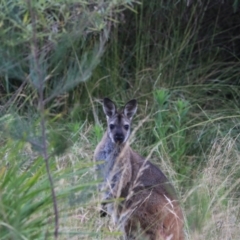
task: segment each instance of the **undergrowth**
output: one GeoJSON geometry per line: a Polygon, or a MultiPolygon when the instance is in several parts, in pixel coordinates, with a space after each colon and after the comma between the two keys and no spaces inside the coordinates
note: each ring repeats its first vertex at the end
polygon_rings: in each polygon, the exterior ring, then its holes
{"type": "Polygon", "coordinates": [[[239,154],[240,104],[239,58],[240,54],[239,31],[239,1],[162,1],[97,1],[1,1],[0,6],[0,146],[0,239],[119,239],[121,234],[108,218],[100,218],[98,209],[99,201],[96,189],[98,184],[92,159],[94,149],[100,140],[105,128],[105,119],[100,102],[103,97],[108,96],[120,105],[133,98],[138,99],[138,112],[133,122],[132,147],[162,169],[171,180],[177,190],[185,217],[185,231],[186,239],[238,239],[240,234],[238,224],[240,220],[239,187],[240,177],[239,154]],[[50,193],[55,190],[59,223],[54,225],[53,200],[50,193]],[[46,166],[47,160],[54,187],[49,182],[46,166]]]}

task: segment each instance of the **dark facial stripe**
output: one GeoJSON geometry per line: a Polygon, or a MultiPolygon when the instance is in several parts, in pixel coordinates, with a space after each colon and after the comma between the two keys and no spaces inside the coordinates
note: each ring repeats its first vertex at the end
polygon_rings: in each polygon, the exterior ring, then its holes
{"type": "Polygon", "coordinates": [[[122,114],[118,114],[117,119],[118,117],[118,124],[121,124],[122,120],[122,116],[123,118],[122,114]]]}

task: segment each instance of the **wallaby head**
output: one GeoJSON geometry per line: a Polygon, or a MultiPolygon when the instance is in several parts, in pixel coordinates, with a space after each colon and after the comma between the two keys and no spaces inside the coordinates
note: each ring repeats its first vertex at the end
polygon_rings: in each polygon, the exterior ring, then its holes
{"type": "Polygon", "coordinates": [[[107,127],[108,135],[113,143],[120,144],[125,143],[127,140],[130,134],[130,129],[131,121],[137,109],[137,101],[134,99],[127,102],[123,109],[119,111],[117,109],[115,103],[108,98],[104,98],[103,101],[103,109],[105,114],[107,118],[107,122],[108,126],[107,127]]]}

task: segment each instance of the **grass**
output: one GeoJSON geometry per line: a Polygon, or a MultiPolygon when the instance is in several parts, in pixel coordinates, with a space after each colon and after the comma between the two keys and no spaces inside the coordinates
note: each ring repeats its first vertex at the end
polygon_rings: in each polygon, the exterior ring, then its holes
{"type": "Polygon", "coordinates": [[[50,194],[51,190],[44,165],[44,158],[39,147],[42,139],[40,123],[40,115],[44,118],[46,129],[46,140],[49,157],[49,165],[53,179],[58,202],[59,220],[59,239],[118,239],[121,234],[108,218],[99,218],[98,207],[98,195],[95,190],[97,184],[92,159],[94,148],[100,140],[105,128],[105,117],[99,103],[101,98],[108,96],[120,105],[133,98],[137,98],[139,105],[138,112],[133,124],[132,148],[144,156],[149,157],[151,161],[160,167],[172,181],[179,195],[186,221],[186,239],[237,239],[240,234],[238,224],[240,220],[239,187],[240,175],[239,156],[239,128],[240,124],[239,85],[239,38],[238,1],[214,4],[210,1],[151,1],[141,0],[140,4],[136,1],[115,1],[115,6],[108,0],[104,6],[101,1],[78,1],[77,5],[71,1],[42,1],[38,3],[32,2],[32,8],[23,1],[1,1],[0,6],[0,95],[0,239],[54,239],[54,216],[50,194]],[[39,111],[39,88],[38,81],[44,83],[44,111],[39,111]],[[33,19],[30,11],[36,11],[36,37],[37,41],[33,41],[33,19]],[[32,54],[35,47],[39,50],[37,55],[32,54]],[[38,80],[37,72],[41,73],[44,77],[38,80]],[[40,68],[36,70],[34,63],[39,63],[40,68]]]}
{"type": "MultiPolygon", "coordinates": [[[[240,173],[238,143],[229,134],[222,138],[217,136],[209,147],[209,154],[204,154],[203,158],[205,161],[204,167],[199,167],[195,169],[194,178],[188,180],[191,176],[185,176],[185,181],[191,181],[191,185],[186,186],[182,185],[182,181],[178,181],[179,177],[169,156],[162,156],[162,152],[157,150],[153,152],[152,156],[150,157],[151,161],[160,166],[165,173],[170,177],[179,194],[186,220],[186,239],[237,239],[239,232],[238,224],[239,220],[240,207],[238,199],[239,173],[240,173]]],[[[97,195],[94,195],[88,202],[86,206],[82,207],[75,205],[74,209],[64,222],[63,228],[68,234],[68,238],[63,237],[62,239],[116,239],[120,234],[115,226],[107,218],[103,219],[99,217],[97,207],[97,195]],[[92,235],[87,234],[91,231],[92,235]]],[[[81,153],[88,155],[89,149],[86,143],[85,148],[81,148],[81,153]]],[[[144,149],[138,145],[137,151],[143,150],[143,152],[148,150],[147,145],[144,149]]],[[[191,159],[188,159],[188,164],[191,164],[191,159]]],[[[141,133],[137,132],[135,138],[141,133]]],[[[79,141],[75,146],[78,147],[79,141]]],[[[86,137],[89,139],[88,134],[86,137]]]]}
{"type": "MultiPolygon", "coordinates": [[[[133,144],[135,150],[145,155],[152,153],[148,157],[164,171],[171,180],[178,191],[179,198],[181,202],[186,220],[186,233],[187,239],[237,239],[239,232],[238,226],[240,209],[239,198],[239,178],[240,170],[239,161],[238,138],[231,137],[231,131],[223,137],[220,132],[212,140],[207,151],[198,156],[184,156],[180,158],[185,160],[182,164],[186,165],[188,174],[177,171],[176,165],[172,160],[172,151],[163,146],[161,139],[157,141],[157,147],[151,147],[142,140],[146,133],[140,127],[132,138],[136,140],[133,144]],[[200,158],[204,162],[196,167],[191,169],[196,157],[200,158]]],[[[59,239],[115,239],[121,235],[108,218],[100,218],[98,211],[98,196],[95,190],[96,184],[92,161],[92,153],[99,137],[95,134],[98,128],[93,125],[85,124],[70,135],[68,140],[72,142],[71,146],[62,154],[51,159],[51,170],[54,176],[59,206],[60,218],[59,239]],[[78,138],[74,136],[77,132],[78,138]]],[[[34,159],[35,154],[29,146],[21,142],[11,141],[1,147],[1,158],[5,160],[1,165],[1,189],[3,189],[1,201],[1,214],[5,215],[1,223],[1,239],[9,239],[9,234],[14,239],[32,239],[34,233],[38,235],[33,239],[43,239],[47,233],[50,237],[53,228],[52,221],[51,198],[49,198],[49,187],[42,159],[29,162],[25,159],[34,159]],[[3,232],[8,223],[15,231],[3,232]],[[16,209],[13,214],[7,213],[5,209],[16,209]],[[18,163],[14,160],[18,154],[18,163]],[[15,233],[22,233],[22,238],[15,233]],[[24,162],[22,169],[18,166],[24,162]],[[15,144],[16,152],[12,150],[15,144]],[[38,225],[37,229],[31,226],[38,225]],[[15,197],[19,201],[14,201],[15,197]]],[[[148,117],[144,124],[152,124],[152,120],[148,117]]]]}
{"type": "Polygon", "coordinates": [[[224,138],[215,140],[217,141],[211,146],[211,150],[207,158],[207,164],[199,173],[198,179],[194,180],[194,188],[187,192],[185,196],[186,202],[190,206],[188,211],[186,211],[188,217],[189,226],[192,231],[190,239],[201,239],[204,235],[204,239],[237,239],[238,231],[237,227],[239,219],[239,204],[236,198],[236,187],[239,181],[235,182],[233,175],[239,175],[239,153],[236,149],[236,141],[228,136],[224,138]]]}
{"type": "MultiPolygon", "coordinates": [[[[174,166],[170,159],[170,156],[166,157],[167,154],[163,157],[161,152],[156,150],[151,157],[151,160],[161,167],[170,178],[178,191],[186,220],[186,239],[237,239],[239,232],[238,226],[240,209],[238,198],[239,173],[240,169],[239,164],[239,153],[237,146],[236,140],[228,135],[223,138],[216,137],[209,149],[209,153],[203,156],[205,162],[204,167],[195,169],[194,178],[188,179],[192,176],[185,176],[185,181],[191,180],[191,185],[185,188],[181,181],[178,181],[179,177],[174,168],[174,166]],[[157,159],[161,159],[160,163],[157,159]]],[[[97,195],[93,192],[93,196],[87,200],[87,205],[81,206],[77,202],[73,207],[69,214],[65,212],[62,223],[63,225],[62,229],[65,233],[61,239],[116,239],[120,234],[109,219],[100,219],[97,208],[97,195]]],[[[88,144],[84,144],[83,148],[78,141],[75,146],[69,150],[74,153],[76,148],[81,150],[81,155],[90,155],[88,144]]],[[[69,158],[73,164],[78,160],[75,154],[66,155],[65,155],[64,163],[69,158]]],[[[83,173],[84,177],[92,172],[83,173]]],[[[142,151],[147,151],[149,147],[145,147],[142,151]]],[[[191,164],[191,159],[189,159],[187,164],[191,164]]],[[[80,176],[79,183],[83,181],[80,176]]],[[[91,162],[91,158],[86,161],[91,162]]],[[[141,147],[136,149],[138,152],[141,147]]],[[[89,139],[88,135],[85,136],[89,139]]]]}

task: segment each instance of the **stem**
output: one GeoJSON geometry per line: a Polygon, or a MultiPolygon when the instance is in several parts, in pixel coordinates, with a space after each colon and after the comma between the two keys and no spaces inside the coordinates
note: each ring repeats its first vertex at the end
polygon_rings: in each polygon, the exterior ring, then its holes
{"type": "Polygon", "coordinates": [[[56,194],[54,188],[54,184],[49,165],[49,157],[47,147],[46,125],[45,116],[44,92],[44,80],[42,72],[40,66],[38,55],[38,46],[36,32],[36,15],[31,5],[31,0],[28,0],[28,5],[32,21],[33,41],[32,47],[32,51],[34,63],[35,72],[36,72],[38,79],[38,84],[36,84],[36,87],[38,91],[39,96],[38,103],[39,110],[41,118],[40,124],[41,128],[42,139],[42,143],[41,147],[42,151],[41,153],[44,159],[47,173],[50,185],[51,193],[53,204],[55,219],[55,225],[54,236],[56,240],[58,237],[59,220],[56,194]]]}

